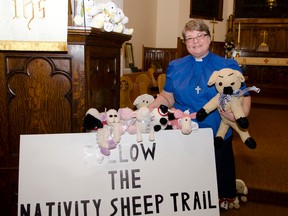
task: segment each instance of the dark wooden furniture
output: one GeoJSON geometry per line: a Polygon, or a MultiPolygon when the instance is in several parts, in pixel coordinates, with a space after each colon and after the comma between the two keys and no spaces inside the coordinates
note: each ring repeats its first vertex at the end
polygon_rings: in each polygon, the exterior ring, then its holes
{"type": "Polygon", "coordinates": [[[264,19],[248,18],[236,18],[233,23],[233,29],[234,41],[237,48],[238,44],[238,33],[239,21],[241,25],[240,28],[240,51],[250,51],[257,52],[259,46],[264,42],[269,46],[269,52],[288,52],[288,18],[276,19],[278,18],[272,19],[267,19],[269,18],[264,19]],[[265,42],[264,39],[264,30],[265,32],[265,42]]]}
{"type": "Polygon", "coordinates": [[[143,44],[142,51],[143,51],[142,56],[143,61],[142,62],[143,71],[147,71],[150,68],[156,68],[156,72],[158,72],[157,69],[162,69],[159,72],[164,71],[166,71],[167,68],[169,63],[173,60],[177,58],[178,58],[177,51],[177,49],[175,48],[161,48],[145,47],[143,44]]]}
{"type": "Polygon", "coordinates": [[[83,118],[88,108],[93,107],[101,111],[112,108],[118,109],[120,104],[120,50],[123,43],[131,38],[131,36],[115,33],[103,32],[97,29],[68,28],[68,52],[59,53],[49,52],[14,52],[0,51],[0,117],[1,121],[0,128],[0,215],[16,216],[17,208],[18,177],[19,143],[20,134],[37,134],[58,133],[81,132],[83,118]]]}
{"type": "Polygon", "coordinates": [[[234,0],[234,13],[236,18],[288,18],[288,4],[287,0],[277,0],[277,6],[273,6],[270,10],[267,0],[238,0],[234,0]]]}
{"type": "MultiPolygon", "coordinates": [[[[233,36],[237,51],[240,51],[240,57],[276,58],[288,58],[288,18],[235,18],[233,24],[233,36]],[[261,47],[261,44],[266,44],[266,52],[259,51],[261,47]],[[238,44],[239,23],[240,21],[240,44],[238,44]]],[[[244,65],[242,67],[244,75],[249,78],[246,82],[249,86],[254,85],[260,88],[261,90],[259,94],[253,94],[252,103],[256,103],[262,105],[276,105],[287,106],[288,104],[287,90],[288,82],[288,66],[266,65],[244,65]]]]}
{"type": "MultiPolygon", "coordinates": [[[[156,66],[156,72],[165,72],[168,66],[171,61],[185,56],[189,54],[187,50],[186,46],[183,40],[179,36],[177,39],[177,48],[158,48],[148,47],[142,46],[142,63],[143,71],[147,71],[150,68],[156,66]],[[157,67],[161,67],[161,71],[157,71],[157,67]]],[[[225,42],[221,42],[213,41],[215,42],[211,42],[211,45],[210,50],[215,53],[219,55],[224,57],[225,56],[225,52],[224,47],[225,42]]]]}
{"type": "Polygon", "coordinates": [[[241,58],[236,58],[241,66],[244,74],[247,78],[246,82],[247,86],[255,86],[261,89],[260,94],[251,93],[252,97],[252,103],[256,104],[274,106],[288,106],[288,52],[249,52],[241,51],[241,58]],[[249,64],[249,57],[255,58],[261,60],[263,59],[263,63],[249,64]],[[283,62],[280,64],[270,64],[273,59],[275,63],[276,62],[283,62]],[[281,59],[283,61],[278,61],[281,59]]]}
{"type": "Polygon", "coordinates": [[[191,0],[190,3],[190,18],[196,18],[210,20],[216,19],[214,20],[222,21],[223,19],[223,0],[209,0],[203,1],[195,0],[191,0]]]}

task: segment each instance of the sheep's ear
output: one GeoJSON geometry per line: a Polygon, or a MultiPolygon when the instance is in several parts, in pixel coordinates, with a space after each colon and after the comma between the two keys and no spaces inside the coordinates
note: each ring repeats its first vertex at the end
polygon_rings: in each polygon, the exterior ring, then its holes
{"type": "Polygon", "coordinates": [[[196,119],[196,116],[197,112],[193,112],[195,113],[192,113],[188,116],[192,119],[196,119]]]}
{"type": "Polygon", "coordinates": [[[208,85],[210,86],[214,84],[215,84],[218,74],[219,71],[214,71],[212,75],[210,77],[208,81],[208,85]]]}
{"type": "Polygon", "coordinates": [[[102,121],[107,121],[107,117],[106,112],[104,113],[100,113],[100,118],[99,116],[100,121],[101,121],[104,122],[102,121]]]}
{"type": "Polygon", "coordinates": [[[244,82],[245,81],[245,77],[243,75],[240,71],[235,70],[235,72],[237,75],[237,76],[241,82],[244,82]]]}
{"type": "Polygon", "coordinates": [[[139,96],[134,100],[133,105],[136,106],[138,104],[141,97],[139,96]]]}
{"type": "Polygon", "coordinates": [[[180,119],[180,118],[184,117],[184,115],[182,111],[177,109],[177,110],[174,111],[174,115],[176,119],[180,119]]]}

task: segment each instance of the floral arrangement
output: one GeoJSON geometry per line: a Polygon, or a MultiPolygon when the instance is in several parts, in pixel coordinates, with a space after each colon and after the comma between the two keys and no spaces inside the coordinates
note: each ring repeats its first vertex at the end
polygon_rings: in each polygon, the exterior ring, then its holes
{"type": "Polygon", "coordinates": [[[235,46],[233,41],[229,41],[231,42],[225,42],[224,49],[225,49],[225,53],[232,50],[235,46]]]}
{"type": "Polygon", "coordinates": [[[228,58],[231,58],[232,51],[235,47],[235,45],[233,41],[226,41],[224,45],[225,52],[225,56],[228,58]]]}
{"type": "Polygon", "coordinates": [[[233,41],[233,33],[231,28],[230,28],[225,36],[226,36],[224,47],[225,53],[225,57],[227,58],[231,58],[232,56],[233,50],[235,47],[235,45],[233,41]]]}

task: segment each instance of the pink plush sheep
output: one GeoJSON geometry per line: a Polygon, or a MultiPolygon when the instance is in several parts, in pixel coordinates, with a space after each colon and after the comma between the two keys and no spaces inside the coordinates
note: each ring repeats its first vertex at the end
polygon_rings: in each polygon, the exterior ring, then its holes
{"type": "Polygon", "coordinates": [[[198,128],[198,124],[196,123],[191,120],[196,118],[196,112],[190,114],[189,111],[182,112],[181,110],[177,109],[171,109],[171,114],[173,114],[168,116],[170,116],[170,122],[174,130],[175,129],[181,129],[181,132],[186,135],[190,134],[192,131],[196,131],[198,128]],[[171,118],[171,115],[172,116],[174,117],[171,118]]]}
{"type": "Polygon", "coordinates": [[[127,108],[120,108],[118,111],[120,118],[120,122],[124,131],[129,133],[130,134],[136,134],[137,131],[135,121],[136,123],[136,117],[137,113],[130,108],[126,107],[127,108]]]}

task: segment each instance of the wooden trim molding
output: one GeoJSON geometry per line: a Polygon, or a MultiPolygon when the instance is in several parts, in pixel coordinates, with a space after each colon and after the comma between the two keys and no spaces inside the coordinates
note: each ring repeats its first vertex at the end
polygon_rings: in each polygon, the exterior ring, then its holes
{"type": "Polygon", "coordinates": [[[288,66],[288,58],[277,58],[253,57],[235,57],[235,59],[238,63],[240,65],[253,65],[270,66],[288,66]]]}

